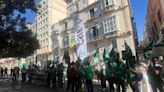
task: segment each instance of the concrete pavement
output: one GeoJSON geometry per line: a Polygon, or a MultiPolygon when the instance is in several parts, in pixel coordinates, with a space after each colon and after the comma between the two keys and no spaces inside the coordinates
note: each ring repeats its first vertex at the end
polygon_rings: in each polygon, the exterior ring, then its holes
{"type": "MultiPolygon", "coordinates": [[[[34,84],[24,83],[20,81],[13,81],[9,78],[5,79],[0,79],[0,92],[66,92],[65,88],[66,90],[66,84],[63,84],[64,88],[62,89],[60,89],[56,87],[57,88],[53,87],[49,87],[45,85],[39,84],[41,83],[34,84]]],[[[102,92],[101,87],[101,86],[97,84],[95,80],[94,81],[94,92],[102,92]]],[[[87,92],[86,89],[86,87],[84,87],[77,92],[87,92]]],[[[106,91],[107,92],[109,92],[108,88],[106,91]]],[[[67,91],[67,92],[71,92],[71,90],[67,91]]],[[[131,92],[131,90],[126,91],[129,92],[131,92]]]]}

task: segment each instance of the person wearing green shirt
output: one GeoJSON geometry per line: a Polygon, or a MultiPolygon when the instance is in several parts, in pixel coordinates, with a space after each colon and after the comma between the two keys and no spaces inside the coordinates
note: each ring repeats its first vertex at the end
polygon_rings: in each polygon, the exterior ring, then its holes
{"type": "Polygon", "coordinates": [[[114,91],[114,85],[112,84],[114,84],[116,80],[115,76],[116,78],[116,73],[117,63],[112,61],[111,61],[107,63],[106,66],[106,80],[107,80],[109,84],[110,90],[112,92],[114,91]]]}
{"type": "Polygon", "coordinates": [[[140,92],[139,89],[139,87],[138,82],[139,82],[137,78],[139,73],[139,69],[138,65],[135,65],[134,68],[130,68],[128,71],[128,84],[129,82],[131,89],[132,87],[133,92],[140,92]]]}
{"type": "Polygon", "coordinates": [[[118,64],[117,73],[117,83],[118,85],[117,92],[120,92],[120,85],[122,88],[122,92],[126,92],[125,80],[126,78],[126,64],[124,62],[120,61],[118,64]]]}
{"type": "Polygon", "coordinates": [[[87,65],[83,68],[84,74],[86,81],[87,88],[88,92],[94,92],[93,89],[93,83],[92,78],[93,80],[93,74],[92,67],[88,65],[90,64],[88,62],[87,65]]]}

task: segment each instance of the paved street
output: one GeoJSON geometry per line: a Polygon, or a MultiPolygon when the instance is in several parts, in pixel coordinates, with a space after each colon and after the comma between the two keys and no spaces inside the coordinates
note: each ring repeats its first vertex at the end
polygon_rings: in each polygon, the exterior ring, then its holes
{"type": "Polygon", "coordinates": [[[9,79],[4,79],[6,80],[0,80],[0,92],[54,92],[54,89],[52,88],[46,87],[48,86],[38,85],[30,85],[26,83],[22,83],[19,81],[14,82],[9,79]]]}
{"type": "MultiPolygon", "coordinates": [[[[52,88],[45,85],[39,85],[39,83],[35,84],[21,83],[23,82],[19,81],[14,82],[10,79],[2,79],[4,80],[0,79],[0,92],[65,92],[65,88],[61,89],[55,88],[52,87],[52,88]]],[[[95,88],[95,92],[101,92],[100,89],[101,88],[97,86],[93,87],[95,88]]],[[[78,92],[83,92],[82,89],[78,92]]]]}
{"type": "MultiPolygon", "coordinates": [[[[20,81],[13,82],[11,79],[0,79],[0,92],[66,92],[65,89],[66,85],[65,87],[65,84],[63,89],[53,88],[55,87],[49,87],[43,84],[41,85],[38,84],[40,83],[34,84],[23,83],[20,81]]],[[[94,92],[102,92],[101,89],[102,88],[98,85],[94,83],[94,92]]],[[[85,89],[84,88],[82,89],[80,89],[79,92],[87,92],[83,90],[85,89]]],[[[129,89],[127,92],[131,92],[129,89]]],[[[107,92],[109,92],[108,89],[107,92]]],[[[70,92],[72,91],[67,91],[70,92]]]]}

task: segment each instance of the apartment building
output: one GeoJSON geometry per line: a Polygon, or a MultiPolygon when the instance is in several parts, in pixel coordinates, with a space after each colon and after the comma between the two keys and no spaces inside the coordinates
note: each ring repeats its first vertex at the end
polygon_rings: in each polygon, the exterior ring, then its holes
{"type": "Polygon", "coordinates": [[[77,57],[75,56],[76,52],[76,46],[72,46],[72,43],[74,39],[74,26],[76,25],[74,22],[74,15],[78,15],[79,19],[84,23],[86,31],[87,43],[87,47],[88,55],[92,54],[98,47],[99,49],[100,54],[103,54],[104,47],[109,53],[113,45],[114,46],[116,47],[120,55],[121,58],[123,52],[121,51],[125,49],[125,45],[124,42],[126,42],[130,47],[132,49],[133,55],[136,55],[136,40],[134,39],[137,39],[136,34],[135,22],[134,22],[130,5],[130,1],[128,0],[65,0],[67,4],[67,9],[68,17],[60,21],[52,26],[52,30],[55,36],[51,38],[55,40],[53,49],[58,49],[59,53],[58,54],[61,58],[65,50],[69,50],[72,61],[76,60],[77,57]],[[57,46],[55,46],[55,41],[59,42],[57,46]]]}
{"type": "MultiPolygon", "coordinates": [[[[145,42],[146,40],[145,44],[148,46],[151,42],[151,41],[155,41],[153,42],[156,43],[160,40],[164,33],[164,1],[162,0],[148,0],[147,13],[146,17],[146,21],[145,26],[146,24],[145,33],[146,31],[145,38],[145,42]]],[[[156,55],[157,54],[159,54],[160,53],[164,55],[164,53],[162,53],[163,51],[164,49],[162,48],[158,49],[154,48],[155,53],[157,51],[156,55]],[[160,52],[161,50],[162,52],[160,52]]]]}
{"type": "MultiPolygon", "coordinates": [[[[37,20],[35,18],[35,21],[33,23],[27,24],[28,29],[30,29],[35,37],[36,35],[37,37],[37,20]]],[[[27,58],[31,64],[36,64],[36,51],[34,51],[33,55],[32,55],[28,57],[27,58]]]]}
{"type": "Polygon", "coordinates": [[[64,19],[67,15],[66,4],[64,0],[41,0],[39,4],[38,5],[38,10],[36,18],[37,23],[36,24],[37,28],[36,29],[37,35],[37,39],[38,39],[40,44],[40,48],[37,50],[35,54],[36,56],[37,61],[39,61],[42,65],[46,64],[46,61],[54,59],[53,58],[52,51],[52,47],[51,32],[52,34],[51,30],[51,26],[55,23],[56,23],[60,20],[64,19]]]}

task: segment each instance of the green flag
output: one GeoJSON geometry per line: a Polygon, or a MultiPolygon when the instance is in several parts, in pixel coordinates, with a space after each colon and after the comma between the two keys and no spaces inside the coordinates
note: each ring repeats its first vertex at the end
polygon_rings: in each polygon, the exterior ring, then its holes
{"type": "Polygon", "coordinates": [[[76,60],[76,64],[79,71],[81,67],[81,60],[78,56],[77,62],[76,60]]]}
{"type": "Polygon", "coordinates": [[[127,60],[132,57],[132,53],[131,49],[127,44],[125,41],[125,49],[126,50],[122,51],[122,58],[123,60],[127,60]]]}
{"type": "Polygon", "coordinates": [[[104,47],[103,58],[104,62],[106,63],[110,61],[111,59],[108,53],[107,53],[105,48],[104,47]]]}
{"type": "Polygon", "coordinates": [[[65,61],[68,65],[70,63],[70,59],[69,52],[67,49],[66,53],[66,57],[65,61]]]}
{"type": "Polygon", "coordinates": [[[154,40],[152,40],[149,44],[149,46],[148,44],[146,48],[145,46],[145,49],[143,51],[145,59],[151,59],[153,56],[152,52],[152,48],[158,46],[156,45],[154,40]]]}
{"type": "Polygon", "coordinates": [[[64,61],[66,57],[66,51],[64,51],[63,58],[64,61]]]}
{"type": "Polygon", "coordinates": [[[95,64],[99,64],[100,62],[99,52],[99,48],[97,48],[93,55],[93,63],[95,64]]]}
{"type": "Polygon", "coordinates": [[[109,55],[110,56],[112,61],[114,62],[118,62],[119,60],[119,53],[115,51],[115,47],[113,46],[111,51],[109,55]]]}

